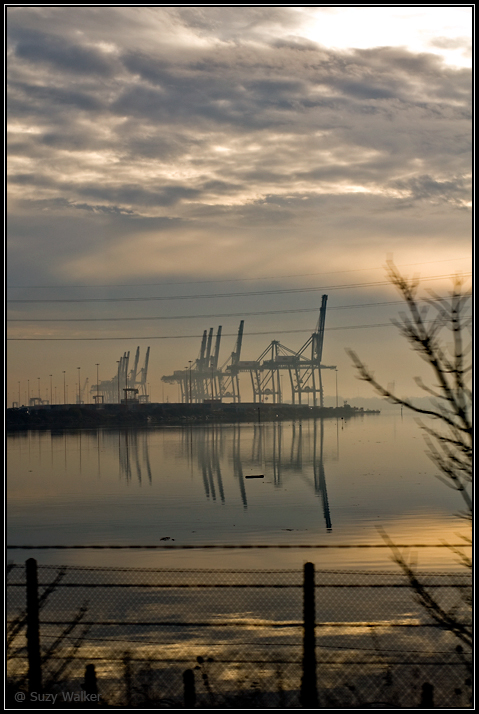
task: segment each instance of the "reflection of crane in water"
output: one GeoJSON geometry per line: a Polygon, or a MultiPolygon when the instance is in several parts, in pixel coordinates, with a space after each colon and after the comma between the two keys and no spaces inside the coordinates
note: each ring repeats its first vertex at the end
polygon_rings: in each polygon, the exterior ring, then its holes
{"type": "MultiPolygon", "coordinates": [[[[238,485],[240,496],[244,509],[248,508],[246,481],[249,472],[265,474],[271,478],[275,488],[281,488],[291,474],[299,475],[321,500],[324,519],[327,531],[332,529],[324,466],[324,420],[319,419],[291,424],[291,443],[287,444],[288,429],[282,422],[273,422],[251,425],[234,424],[227,427],[220,425],[212,425],[206,428],[183,428],[181,432],[183,457],[196,464],[202,476],[205,495],[208,500],[225,502],[225,497],[221,463],[227,456],[233,466],[233,476],[238,485]],[[227,455],[226,444],[231,434],[231,451],[227,455]],[[308,478],[308,471],[312,465],[313,479],[308,478]],[[248,450],[251,443],[251,451],[245,454],[245,443],[248,450]],[[303,458],[303,450],[306,446],[306,454],[303,458]]],[[[129,483],[135,474],[140,486],[145,468],[151,485],[152,479],[148,449],[149,430],[125,429],[118,432],[118,448],[120,473],[129,483]]]]}
{"type": "Polygon", "coordinates": [[[308,433],[311,424],[313,430],[311,444],[312,449],[311,460],[307,458],[307,464],[312,464],[313,479],[308,479],[303,452],[303,443],[306,438],[302,423],[291,424],[291,444],[288,449],[285,444],[285,425],[280,422],[251,425],[234,424],[228,427],[212,426],[206,429],[199,428],[183,430],[184,446],[184,454],[193,455],[202,474],[206,498],[216,500],[216,488],[218,488],[222,504],[225,500],[220,464],[225,450],[224,437],[232,432],[231,451],[234,478],[238,485],[241,499],[244,509],[248,507],[246,483],[250,471],[272,476],[274,487],[279,488],[284,485],[284,481],[292,472],[299,475],[322,501],[322,509],[327,531],[332,529],[324,466],[324,421],[320,419],[308,422],[308,433]],[[242,432],[249,431],[253,428],[253,435],[250,455],[246,455],[242,449],[242,432]]]}
{"type": "Polygon", "coordinates": [[[247,508],[247,500],[241,456],[241,429],[239,424],[235,424],[233,428],[233,461],[234,475],[238,482],[242,501],[245,509],[247,508]]]}
{"type": "Polygon", "coordinates": [[[142,484],[142,463],[147,472],[149,484],[152,485],[152,476],[149,458],[148,439],[148,431],[144,431],[136,429],[123,429],[118,432],[118,451],[119,457],[120,475],[125,477],[127,482],[130,482],[132,478],[133,466],[135,469],[137,478],[140,485],[142,484]]]}
{"type": "Polygon", "coordinates": [[[313,458],[314,478],[314,482],[315,492],[321,495],[323,506],[323,510],[327,531],[331,531],[332,529],[326,483],[324,468],[323,454],[324,434],[324,420],[320,419],[320,449],[319,460],[317,457],[317,438],[316,419],[314,426],[313,458]]]}
{"type": "Polygon", "coordinates": [[[217,487],[221,502],[225,503],[223,484],[220,463],[220,458],[223,448],[221,428],[213,424],[210,428],[204,429],[186,429],[182,432],[184,451],[189,455],[195,454],[198,466],[202,474],[205,493],[208,500],[211,497],[214,502],[216,499],[216,487],[217,487]]]}
{"type": "MultiPolygon", "coordinates": [[[[292,435],[289,462],[283,458],[283,433],[284,425],[280,422],[274,422],[269,425],[273,432],[272,438],[273,446],[270,458],[266,459],[264,443],[264,430],[266,425],[262,424],[255,427],[253,446],[253,452],[258,462],[263,461],[263,468],[268,466],[272,469],[274,485],[278,487],[283,486],[283,475],[285,471],[298,473],[308,484],[312,484],[304,474],[304,470],[302,453],[303,447],[303,426],[301,422],[292,424],[292,435]]],[[[315,420],[313,422],[313,452],[312,456],[315,494],[321,497],[325,522],[328,533],[332,528],[324,467],[324,419],[315,420]],[[319,426],[319,440],[318,437],[318,422],[319,426]]]]}

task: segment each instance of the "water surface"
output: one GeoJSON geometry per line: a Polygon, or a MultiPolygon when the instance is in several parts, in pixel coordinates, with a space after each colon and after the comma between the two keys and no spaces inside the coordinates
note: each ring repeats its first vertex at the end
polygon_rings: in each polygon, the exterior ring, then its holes
{"type": "MultiPolygon", "coordinates": [[[[435,479],[435,468],[425,453],[425,444],[415,421],[410,415],[380,414],[345,420],[312,420],[297,422],[195,426],[163,428],[58,432],[22,432],[8,435],[8,544],[37,545],[274,544],[321,544],[325,545],[382,543],[378,526],[399,544],[432,544],[461,541],[457,534],[467,534],[467,528],[454,514],[463,507],[459,496],[435,479]]],[[[313,559],[328,568],[362,566],[392,568],[389,550],[352,549],[311,551],[174,551],[9,551],[9,555],[19,562],[30,555],[45,563],[77,563],[162,567],[171,563],[189,566],[203,562],[215,567],[252,565],[263,567],[283,567],[313,559]]],[[[420,566],[440,568],[456,563],[455,556],[444,549],[417,549],[420,566]]]]}

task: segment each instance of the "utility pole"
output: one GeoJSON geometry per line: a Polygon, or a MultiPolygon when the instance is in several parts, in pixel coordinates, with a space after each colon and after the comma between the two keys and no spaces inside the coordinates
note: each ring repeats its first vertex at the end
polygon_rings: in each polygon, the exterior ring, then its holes
{"type": "Polygon", "coordinates": [[[190,395],[190,403],[193,403],[192,394],[192,387],[191,372],[191,368],[192,362],[193,361],[189,360],[189,377],[190,395]]]}

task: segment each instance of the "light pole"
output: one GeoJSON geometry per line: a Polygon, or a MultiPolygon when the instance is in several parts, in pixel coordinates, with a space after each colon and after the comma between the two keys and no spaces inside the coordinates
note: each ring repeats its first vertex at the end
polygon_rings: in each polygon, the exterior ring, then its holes
{"type": "Polygon", "coordinates": [[[97,379],[96,402],[98,405],[99,401],[99,372],[98,367],[99,369],[99,363],[96,363],[97,371],[97,379]]]}
{"type": "Polygon", "coordinates": [[[81,394],[80,377],[80,367],[78,367],[78,404],[81,404],[81,394]]]}
{"type": "Polygon", "coordinates": [[[63,375],[64,389],[64,406],[66,403],[66,392],[65,375],[65,371],[63,371],[63,375]]]}
{"type": "Polygon", "coordinates": [[[36,378],[38,379],[38,395],[39,401],[41,401],[40,390],[40,377],[36,378]]]}
{"type": "Polygon", "coordinates": [[[338,408],[338,371],[336,368],[335,372],[336,378],[336,408],[338,408]]]}
{"type": "Polygon", "coordinates": [[[120,360],[117,360],[118,367],[117,380],[118,402],[119,405],[120,403],[120,360]]]}
{"type": "Polygon", "coordinates": [[[29,406],[30,399],[29,384],[29,378],[27,381],[27,406],[29,406]]]}
{"type": "Polygon", "coordinates": [[[49,375],[50,379],[50,406],[53,402],[52,395],[52,374],[49,375]]]}
{"type": "Polygon", "coordinates": [[[192,362],[193,361],[189,360],[189,377],[190,395],[190,403],[193,403],[192,394],[192,389],[191,372],[191,368],[192,362]]]}
{"type": "Polygon", "coordinates": [[[20,407],[21,398],[20,393],[20,381],[18,381],[18,406],[20,407]]]}

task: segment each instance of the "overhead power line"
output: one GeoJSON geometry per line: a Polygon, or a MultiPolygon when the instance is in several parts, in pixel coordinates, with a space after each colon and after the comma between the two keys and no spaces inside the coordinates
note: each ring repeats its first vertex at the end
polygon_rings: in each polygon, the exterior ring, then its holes
{"type": "MultiPolygon", "coordinates": [[[[138,297],[104,298],[59,298],[43,299],[19,299],[7,300],[7,303],[25,304],[28,303],[68,303],[129,302],[141,302],[208,299],[217,298],[226,298],[286,294],[294,294],[335,290],[346,289],[355,289],[390,285],[389,280],[372,282],[349,284],[332,285],[315,287],[253,291],[229,293],[194,294],[194,295],[138,297]]],[[[450,278],[449,274],[434,276],[423,279],[423,282],[450,278]]],[[[470,276],[472,273],[468,273],[464,276],[470,276]]]]}
{"type": "MultiPolygon", "coordinates": [[[[265,311],[225,313],[204,314],[171,316],[151,316],[99,318],[7,318],[6,322],[95,322],[118,321],[159,320],[197,319],[232,317],[243,317],[282,314],[317,312],[319,308],[317,306],[313,308],[307,308],[289,309],[265,311]]],[[[397,304],[403,304],[402,300],[382,302],[334,306],[329,306],[328,311],[335,310],[344,309],[392,305],[397,304]]]]}
{"type": "MultiPolygon", "coordinates": [[[[201,334],[192,334],[188,335],[165,335],[135,336],[127,335],[111,337],[104,336],[98,337],[73,337],[69,338],[63,337],[31,337],[7,338],[8,341],[98,341],[121,340],[159,340],[182,339],[192,339],[203,338],[201,334]]],[[[244,336],[263,335],[294,334],[296,333],[310,334],[311,330],[305,329],[287,330],[253,331],[244,332],[244,336]]],[[[383,327],[395,327],[394,323],[375,323],[377,324],[358,325],[354,325],[339,327],[325,327],[325,331],[333,331],[374,328],[383,327]]],[[[223,337],[237,337],[237,333],[223,333],[223,337]]],[[[426,324],[433,321],[424,321],[426,324]]]]}
{"type": "MultiPolygon", "coordinates": [[[[290,278],[311,277],[321,275],[328,275],[379,270],[383,270],[384,266],[373,268],[365,268],[345,270],[314,272],[315,273],[262,276],[247,278],[226,278],[214,280],[189,281],[167,282],[167,286],[190,284],[206,284],[228,282],[247,282],[263,280],[275,280],[290,278]]],[[[165,286],[165,283],[137,283],[135,284],[117,284],[87,285],[18,285],[8,286],[8,289],[50,289],[89,288],[137,287],[165,286]]],[[[396,267],[409,267],[457,261],[471,261],[471,256],[465,257],[415,263],[400,264],[396,267]]]]}

